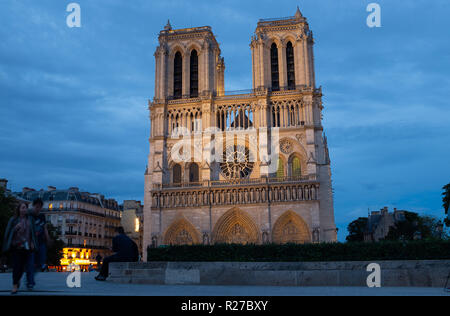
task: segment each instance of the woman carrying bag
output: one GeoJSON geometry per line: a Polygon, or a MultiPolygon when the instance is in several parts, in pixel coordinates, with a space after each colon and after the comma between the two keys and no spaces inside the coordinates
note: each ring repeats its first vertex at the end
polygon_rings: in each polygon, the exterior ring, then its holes
{"type": "Polygon", "coordinates": [[[9,252],[12,254],[13,264],[13,288],[10,294],[17,294],[20,283],[20,280],[26,268],[28,259],[32,252],[37,248],[34,229],[34,224],[31,216],[28,215],[27,204],[23,202],[20,202],[16,209],[15,215],[9,220],[5,233],[3,247],[3,252],[9,252]]]}

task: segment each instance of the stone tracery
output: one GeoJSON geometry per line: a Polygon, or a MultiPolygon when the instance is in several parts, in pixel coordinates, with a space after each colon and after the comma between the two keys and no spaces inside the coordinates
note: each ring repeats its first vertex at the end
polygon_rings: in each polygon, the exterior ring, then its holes
{"type": "Polygon", "coordinates": [[[301,243],[310,242],[311,240],[309,228],[302,218],[293,211],[288,211],[282,214],[275,224],[273,230],[273,242],[282,244],[283,243],[301,243]]]}

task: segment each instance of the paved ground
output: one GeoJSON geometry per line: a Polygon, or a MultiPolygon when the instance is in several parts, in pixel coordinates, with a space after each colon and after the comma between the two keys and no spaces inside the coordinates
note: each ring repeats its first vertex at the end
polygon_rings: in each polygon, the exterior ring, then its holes
{"type": "MultiPolygon", "coordinates": [[[[109,282],[100,282],[95,280],[96,272],[85,273],[81,273],[81,288],[69,288],[66,284],[67,273],[46,272],[48,273],[39,273],[36,277],[36,281],[37,285],[33,292],[28,292],[25,287],[24,278],[22,281],[23,285],[18,295],[112,295],[153,296],[306,296],[313,295],[338,296],[342,295],[361,296],[399,295],[414,296],[418,295],[431,296],[450,296],[450,293],[444,291],[440,288],[393,288],[341,287],[297,287],[257,286],[186,286],[148,285],[126,284],[120,284],[109,282]]],[[[11,273],[0,273],[0,295],[10,295],[12,279],[11,273]]]]}

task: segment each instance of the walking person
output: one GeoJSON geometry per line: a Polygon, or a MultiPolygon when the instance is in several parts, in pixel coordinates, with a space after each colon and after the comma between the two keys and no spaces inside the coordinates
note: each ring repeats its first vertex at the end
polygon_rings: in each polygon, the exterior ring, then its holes
{"type": "Polygon", "coordinates": [[[97,254],[96,259],[95,257],[97,264],[97,270],[100,271],[101,262],[102,260],[102,256],[99,254],[101,253],[97,254]]]}
{"type": "Polygon", "coordinates": [[[30,291],[34,288],[35,284],[34,275],[36,271],[46,271],[47,244],[50,241],[47,226],[46,220],[44,214],[40,213],[43,207],[43,202],[39,197],[32,202],[33,208],[29,214],[33,220],[35,235],[37,245],[36,251],[30,254],[27,264],[27,287],[30,291]]]}
{"type": "Polygon", "coordinates": [[[119,234],[112,240],[113,247],[112,250],[116,253],[108,257],[104,258],[103,262],[101,266],[99,275],[95,279],[99,281],[105,281],[109,274],[109,262],[136,262],[139,256],[139,252],[136,243],[125,234],[123,227],[117,227],[115,231],[119,234]]]}
{"type": "Polygon", "coordinates": [[[34,250],[36,249],[36,242],[33,221],[27,210],[28,208],[26,203],[20,202],[16,209],[15,214],[9,221],[5,232],[2,252],[11,252],[13,260],[13,288],[10,294],[17,294],[20,283],[20,280],[26,268],[29,258],[34,250]]]}

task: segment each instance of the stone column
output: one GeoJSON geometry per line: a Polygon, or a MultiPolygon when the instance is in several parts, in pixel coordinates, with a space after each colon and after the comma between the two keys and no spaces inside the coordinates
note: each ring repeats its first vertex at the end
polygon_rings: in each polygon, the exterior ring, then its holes
{"type": "Polygon", "coordinates": [[[257,79],[258,75],[258,69],[256,65],[256,58],[257,58],[256,54],[256,50],[255,45],[256,43],[253,39],[250,45],[252,56],[252,85],[253,89],[256,89],[258,85],[257,79]]]}
{"type": "Polygon", "coordinates": [[[198,91],[199,97],[204,89],[205,81],[204,75],[205,69],[204,61],[205,57],[205,53],[204,49],[201,49],[198,53],[198,91]]]}
{"type": "Polygon", "coordinates": [[[210,49],[210,45],[206,39],[205,41],[205,45],[206,47],[204,48],[205,54],[205,71],[204,75],[205,81],[205,85],[204,90],[206,91],[210,91],[212,90],[211,86],[210,75],[210,60],[211,58],[210,53],[211,55],[210,49]]]}
{"type": "Polygon", "coordinates": [[[305,72],[304,66],[303,45],[303,41],[300,35],[295,42],[294,51],[294,57],[295,73],[295,77],[296,85],[304,85],[305,83],[304,71],[305,72]]]}
{"type": "Polygon", "coordinates": [[[264,44],[262,39],[260,39],[259,42],[259,48],[258,46],[259,54],[259,61],[258,66],[260,69],[260,79],[259,86],[261,87],[266,86],[265,71],[265,67],[264,48],[264,44]]]}
{"type": "Polygon", "coordinates": [[[309,87],[311,86],[310,73],[309,55],[308,44],[308,38],[305,38],[303,42],[304,61],[305,73],[305,84],[309,87]]]}
{"type": "Polygon", "coordinates": [[[308,46],[309,48],[309,58],[310,74],[310,78],[311,86],[314,87],[315,87],[315,74],[314,61],[313,46],[314,42],[311,35],[311,39],[308,46]]]}
{"type": "Polygon", "coordinates": [[[165,57],[163,59],[164,71],[163,78],[164,76],[163,89],[165,96],[173,96],[174,92],[173,87],[174,63],[174,56],[172,56],[172,54],[165,53],[165,57]]]}
{"type": "Polygon", "coordinates": [[[160,78],[160,71],[161,67],[160,60],[161,52],[160,54],[161,49],[162,48],[158,47],[154,55],[155,57],[155,93],[154,91],[156,100],[161,98],[160,91],[160,83],[161,85],[160,78]]]}
{"type": "Polygon", "coordinates": [[[182,69],[182,97],[185,98],[189,98],[190,94],[190,55],[187,51],[183,54],[182,69]]]}
{"type": "Polygon", "coordinates": [[[286,52],[286,47],[284,43],[278,46],[279,73],[280,87],[280,90],[282,90],[285,88],[287,89],[287,73],[286,52]]]}

